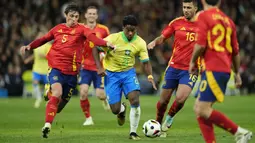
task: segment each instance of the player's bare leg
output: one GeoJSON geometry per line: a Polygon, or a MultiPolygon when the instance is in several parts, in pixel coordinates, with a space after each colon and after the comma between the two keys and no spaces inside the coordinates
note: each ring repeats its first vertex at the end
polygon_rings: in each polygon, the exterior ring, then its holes
{"type": "Polygon", "coordinates": [[[59,83],[55,83],[51,85],[52,96],[51,97],[48,102],[46,106],[45,124],[43,128],[42,129],[43,136],[44,138],[48,138],[48,135],[51,129],[51,125],[55,117],[57,112],[58,106],[62,93],[62,85],[59,83]]]}
{"type": "Polygon", "coordinates": [[[94,124],[93,120],[90,114],[90,104],[88,99],[88,95],[89,85],[87,84],[81,84],[80,87],[80,106],[84,114],[86,119],[84,123],[82,124],[85,125],[83,126],[94,125],[94,124]]]}
{"type": "Polygon", "coordinates": [[[165,132],[170,128],[173,122],[174,117],[176,114],[177,113],[181,110],[184,105],[185,102],[189,96],[192,90],[193,89],[189,86],[184,84],[179,84],[176,92],[176,96],[175,100],[171,106],[164,122],[162,125],[162,131],[165,132]]]}
{"type": "MultiPolygon", "coordinates": [[[[174,90],[175,89],[165,89],[163,88],[160,96],[160,100],[158,101],[156,106],[157,112],[156,120],[161,124],[164,117],[165,112],[167,108],[167,106],[171,98],[172,94],[174,90]]],[[[166,132],[162,132],[160,137],[166,137],[166,132]]]]}
{"type": "Polygon", "coordinates": [[[137,134],[137,129],[139,124],[141,112],[139,100],[139,96],[140,92],[138,91],[133,91],[128,94],[128,98],[131,106],[130,113],[130,134],[129,138],[135,140],[140,140],[140,138],[137,134]]]}
{"type": "Polygon", "coordinates": [[[98,98],[98,99],[102,101],[103,108],[108,111],[109,109],[110,111],[110,107],[106,98],[105,92],[103,88],[97,88],[96,91],[96,95],[98,98]]]}
{"type": "Polygon", "coordinates": [[[240,127],[228,118],[222,113],[213,109],[212,107],[213,103],[211,102],[209,102],[199,101],[197,98],[194,109],[196,114],[198,118],[197,119],[202,133],[205,141],[208,142],[215,142],[215,136],[214,131],[213,124],[229,132],[236,137],[236,142],[239,143],[246,143],[250,140],[252,136],[252,132],[249,131],[240,127]]]}
{"type": "Polygon", "coordinates": [[[117,119],[118,123],[120,126],[124,125],[125,121],[126,111],[126,104],[123,102],[124,103],[118,102],[117,103],[111,104],[110,105],[111,110],[113,114],[117,115],[117,119]]]}
{"type": "Polygon", "coordinates": [[[37,108],[39,108],[42,101],[42,94],[40,89],[40,85],[38,80],[33,80],[33,92],[36,99],[35,104],[34,102],[34,107],[37,108]]]}

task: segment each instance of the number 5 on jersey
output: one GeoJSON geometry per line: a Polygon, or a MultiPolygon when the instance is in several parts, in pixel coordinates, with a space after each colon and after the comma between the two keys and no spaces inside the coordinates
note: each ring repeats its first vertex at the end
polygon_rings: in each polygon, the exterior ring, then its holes
{"type": "Polygon", "coordinates": [[[68,35],[64,34],[62,38],[62,43],[65,43],[67,41],[68,35]]]}

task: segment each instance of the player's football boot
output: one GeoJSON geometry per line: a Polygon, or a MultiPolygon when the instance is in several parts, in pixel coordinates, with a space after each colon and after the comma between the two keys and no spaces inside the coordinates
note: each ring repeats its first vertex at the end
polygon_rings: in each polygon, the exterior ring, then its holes
{"type": "Polygon", "coordinates": [[[44,99],[46,101],[48,101],[50,96],[52,95],[50,88],[50,84],[45,84],[45,88],[44,99]]]}
{"type": "Polygon", "coordinates": [[[171,126],[173,122],[173,118],[172,118],[168,115],[167,115],[165,120],[161,127],[161,132],[162,130],[160,137],[166,137],[167,136],[167,132],[168,130],[171,126]]]}
{"type": "Polygon", "coordinates": [[[139,135],[136,134],[138,133],[132,132],[131,131],[129,138],[129,139],[136,140],[140,140],[141,139],[139,135]]]}
{"type": "Polygon", "coordinates": [[[117,120],[119,125],[122,126],[125,122],[125,118],[126,114],[125,116],[126,112],[126,105],[123,101],[122,105],[125,107],[125,110],[117,115],[117,120]]]}
{"type": "Polygon", "coordinates": [[[87,126],[94,125],[94,123],[92,118],[91,115],[88,119],[87,117],[85,121],[83,124],[83,126],[87,126]]]}
{"type": "Polygon", "coordinates": [[[48,135],[51,129],[51,124],[49,123],[45,123],[44,127],[42,129],[42,134],[43,138],[48,138],[48,135]]]}
{"type": "Polygon", "coordinates": [[[253,134],[251,134],[253,133],[245,129],[238,127],[238,130],[236,134],[235,133],[235,137],[236,143],[248,143],[249,140],[251,140],[253,134]]]}

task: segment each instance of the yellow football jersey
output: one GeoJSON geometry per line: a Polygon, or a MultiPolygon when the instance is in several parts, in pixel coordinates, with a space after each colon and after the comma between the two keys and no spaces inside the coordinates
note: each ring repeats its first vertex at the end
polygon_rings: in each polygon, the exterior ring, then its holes
{"type": "Polygon", "coordinates": [[[47,74],[48,72],[48,63],[46,57],[46,56],[49,51],[51,47],[51,43],[47,43],[33,50],[34,54],[34,58],[33,71],[34,72],[41,74],[47,74]]]}
{"type": "Polygon", "coordinates": [[[136,35],[134,35],[133,39],[129,42],[125,35],[123,31],[118,33],[110,34],[109,36],[105,38],[105,40],[110,42],[116,46],[116,49],[113,51],[106,47],[102,47],[103,50],[106,51],[106,54],[103,61],[104,68],[110,71],[117,72],[126,71],[134,67],[135,61],[135,56],[139,56],[141,62],[144,62],[149,61],[148,51],[147,50],[146,43],[140,36],[136,35]]]}

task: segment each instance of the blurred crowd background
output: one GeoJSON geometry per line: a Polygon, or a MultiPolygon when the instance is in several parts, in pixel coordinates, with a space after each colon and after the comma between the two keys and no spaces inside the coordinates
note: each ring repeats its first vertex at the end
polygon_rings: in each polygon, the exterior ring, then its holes
{"type": "MultiPolygon", "coordinates": [[[[0,0],[0,17],[1,21],[0,26],[0,90],[7,89],[10,96],[15,95],[22,95],[24,82],[22,76],[24,72],[32,69],[32,63],[28,64],[24,64],[22,57],[19,54],[19,48],[23,45],[29,44],[35,37],[39,29],[49,30],[54,26],[65,21],[62,12],[66,4],[71,1],[65,0],[0,0]]],[[[175,18],[182,15],[182,0],[94,0],[93,2],[97,2],[100,7],[99,14],[99,22],[109,27],[111,33],[117,32],[122,30],[122,17],[130,13],[136,15],[139,21],[139,35],[146,40],[147,43],[154,39],[169,22],[175,18]]],[[[241,90],[241,94],[251,93],[255,92],[255,57],[254,59],[255,51],[255,0],[223,0],[221,7],[226,14],[232,18],[236,24],[241,55],[241,65],[240,70],[242,75],[243,83],[241,90]]],[[[159,82],[170,58],[173,39],[169,39],[165,44],[156,48],[152,51],[149,51],[155,76],[158,82],[159,82]]],[[[140,81],[145,90],[143,91],[150,93],[151,91],[148,85],[147,87],[146,76],[142,74],[143,72],[141,67],[138,63],[136,66],[140,81]]],[[[90,3],[93,0],[72,0],[80,4],[84,13],[86,5],[90,3]]],[[[83,15],[82,13],[80,22],[84,21],[83,15]]],[[[201,10],[201,4],[199,1],[199,7],[201,10]]]]}

